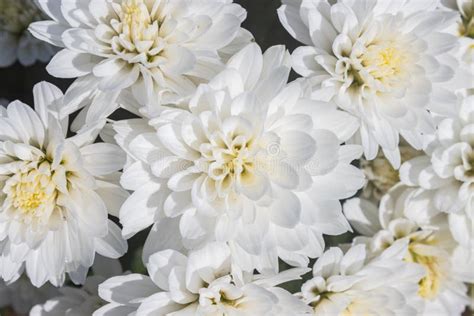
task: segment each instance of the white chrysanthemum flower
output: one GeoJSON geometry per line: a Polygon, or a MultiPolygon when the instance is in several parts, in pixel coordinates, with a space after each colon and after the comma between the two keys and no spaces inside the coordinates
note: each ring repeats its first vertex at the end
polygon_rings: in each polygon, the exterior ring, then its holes
{"type": "Polygon", "coordinates": [[[452,256],[456,248],[456,243],[450,233],[446,214],[440,213],[435,211],[429,196],[425,192],[400,185],[393,188],[381,201],[379,209],[371,202],[360,199],[349,200],[344,206],[344,212],[351,224],[364,237],[356,237],[355,243],[361,242],[366,244],[375,256],[398,240],[409,240],[409,246],[403,257],[405,261],[419,264],[425,269],[425,275],[419,283],[418,292],[418,297],[423,306],[421,315],[461,315],[469,301],[467,295],[467,288],[464,283],[460,276],[468,275],[474,262],[470,257],[471,263],[461,265],[455,261],[458,256],[452,256]],[[459,271],[463,268],[469,269],[465,271],[459,271]]]}
{"type": "Polygon", "coordinates": [[[445,119],[439,124],[436,136],[425,151],[426,155],[416,158],[405,163],[400,170],[401,179],[403,183],[412,186],[420,187],[430,195],[434,205],[438,211],[450,213],[450,220],[452,233],[460,243],[470,248],[474,240],[473,224],[474,208],[474,95],[462,99],[459,114],[455,117],[445,119]]]}
{"type": "Polygon", "coordinates": [[[94,316],[109,315],[154,315],[158,316],[173,315],[193,315],[210,316],[239,315],[252,315],[266,316],[298,314],[308,311],[307,307],[297,298],[285,290],[275,286],[288,281],[299,279],[301,275],[310,270],[306,268],[292,269],[271,277],[249,274],[238,269],[232,264],[230,250],[224,243],[211,243],[199,250],[192,251],[188,257],[174,250],[165,250],[152,255],[147,266],[149,277],[141,274],[132,274],[111,278],[99,286],[99,294],[102,298],[111,303],[94,312],[94,316]]]}
{"type": "Polygon", "coordinates": [[[29,314],[31,316],[60,316],[64,315],[87,316],[91,316],[96,309],[108,304],[98,296],[98,286],[109,278],[122,274],[122,269],[118,260],[107,259],[102,257],[97,257],[92,268],[94,275],[88,276],[83,286],[79,288],[75,287],[64,287],[59,289],[60,295],[50,296],[49,300],[45,300],[32,308],[29,314]]]}
{"type": "Polygon", "coordinates": [[[118,185],[119,171],[125,162],[125,157],[119,146],[103,143],[94,144],[101,126],[96,126],[67,138],[68,117],[60,117],[57,110],[62,105],[63,95],[59,89],[49,83],[40,83],[34,87],[35,110],[18,101],[10,103],[7,109],[0,108],[0,255],[2,277],[9,282],[17,278],[25,265],[29,277],[35,286],[40,286],[48,281],[57,286],[62,284],[67,272],[74,282],[82,282],[93,261],[96,252],[108,257],[120,257],[128,248],[118,226],[108,219],[108,213],[117,214],[122,202],[128,197],[128,193],[118,185]]]}
{"type": "Polygon", "coordinates": [[[0,67],[7,67],[12,65],[18,60],[24,66],[31,66],[37,61],[48,62],[57,50],[49,44],[35,38],[28,32],[28,26],[33,22],[41,20],[44,16],[36,5],[35,1],[31,0],[0,0],[0,46],[2,49],[0,56],[0,67]]]}
{"type": "Polygon", "coordinates": [[[9,103],[10,102],[6,99],[2,98],[0,98],[0,106],[2,106],[6,107],[9,103]]]}
{"type": "Polygon", "coordinates": [[[461,46],[458,52],[458,55],[460,59],[472,68],[474,65],[474,0],[442,0],[441,3],[447,8],[459,13],[459,20],[448,29],[452,32],[451,33],[459,37],[460,45],[461,46]]]}
{"type": "Polygon", "coordinates": [[[415,149],[422,150],[422,134],[433,133],[434,123],[429,112],[444,113],[452,111],[446,105],[446,100],[456,99],[446,84],[454,85],[457,60],[450,55],[457,42],[456,37],[443,31],[449,23],[454,23],[457,14],[436,9],[438,1],[398,0],[394,1],[372,0],[340,0],[332,5],[326,0],[283,0],[283,5],[279,10],[280,20],[289,33],[307,46],[296,49],[292,55],[294,70],[307,79],[313,88],[313,98],[323,100],[334,100],[343,109],[357,116],[361,122],[360,131],[353,140],[363,145],[367,159],[371,160],[376,157],[379,146],[383,149],[385,155],[396,169],[400,166],[399,137],[403,136],[415,149]]]}
{"type": "MultiPolygon", "coordinates": [[[[383,152],[379,152],[376,158],[372,160],[367,160],[363,158],[360,161],[360,166],[366,176],[368,181],[363,190],[362,196],[376,203],[378,203],[383,196],[393,187],[400,182],[399,170],[394,169],[392,165],[384,155],[383,152]]],[[[407,144],[400,144],[399,149],[400,147],[401,159],[402,163],[422,154],[422,151],[418,151],[407,144]]]]}
{"type": "Polygon", "coordinates": [[[56,288],[49,284],[47,284],[40,288],[34,287],[26,276],[24,276],[11,284],[7,284],[0,280],[0,309],[8,307],[12,309],[17,315],[27,315],[34,305],[43,303],[48,299],[54,296],[58,293],[56,288]]]}
{"type": "Polygon", "coordinates": [[[155,223],[169,222],[168,217],[179,222],[179,226],[165,224],[163,228],[153,230],[144,248],[148,254],[171,247],[158,248],[166,241],[182,238],[186,248],[193,249],[213,240],[230,242],[236,264],[246,271],[278,271],[278,256],[293,265],[306,266],[309,258],[319,256],[324,248],[323,234],[336,235],[346,232],[349,227],[342,214],[339,200],[350,197],[365,184],[363,173],[349,163],[361,155],[361,147],[356,145],[340,146],[357,128],[356,119],[326,103],[312,101],[304,98],[301,86],[297,83],[286,85],[290,68],[285,66],[289,56],[284,47],[272,47],[263,55],[257,44],[251,44],[231,59],[226,70],[206,85],[201,85],[189,102],[189,110],[173,109],[164,111],[159,118],[150,121],[140,120],[116,122],[117,140],[134,162],[126,168],[121,183],[127,189],[135,191],[122,207],[120,215],[124,236],[129,237],[155,223]],[[169,231],[174,237],[162,237],[169,231]]]}
{"type": "Polygon", "coordinates": [[[374,258],[367,253],[365,245],[356,245],[350,248],[345,255],[340,248],[331,248],[322,255],[313,266],[313,278],[305,282],[302,287],[301,292],[297,294],[307,304],[312,307],[314,315],[340,316],[363,315],[418,315],[419,304],[412,298],[416,296],[418,283],[424,274],[424,270],[418,265],[411,263],[403,262],[403,257],[408,248],[407,241],[399,241],[374,258]]]}
{"type": "Polygon", "coordinates": [[[246,10],[229,0],[91,0],[77,1],[39,0],[40,6],[52,20],[33,23],[29,29],[35,36],[56,46],[65,47],[53,59],[47,68],[51,75],[62,78],[73,78],[80,77],[70,88],[66,94],[70,112],[84,105],[84,98],[94,97],[94,101],[83,118],[89,123],[111,114],[118,106],[115,102],[121,90],[129,88],[142,105],[157,104],[171,102],[177,97],[185,97],[193,93],[199,83],[209,80],[220,71],[223,65],[222,58],[234,52],[242,42],[249,42],[252,36],[239,26],[246,16],[246,10]]]}

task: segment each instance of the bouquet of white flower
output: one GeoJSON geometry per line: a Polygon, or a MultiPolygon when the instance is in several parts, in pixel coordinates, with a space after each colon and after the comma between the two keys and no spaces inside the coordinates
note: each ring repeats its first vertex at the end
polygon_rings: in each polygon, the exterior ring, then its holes
{"type": "MultiPolygon", "coordinates": [[[[6,69],[16,62],[29,67],[36,61],[47,62],[46,71],[58,79],[73,79],[65,91],[45,81],[33,85],[33,106],[0,98],[0,307],[6,315],[267,316],[320,315],[325,316],[392,315],[461,316],[474,305],[469,297],[474,281],[474,0],[280,0],[263,1],[201,0],[0,0],[0,66],[6,69]],[[281,22],[281,29],[296,48],[291,52],[283,45],[259,46],[261,38],[242,28],[255,8],[281,22]]],[[[19,96],[0,95],[11,100],[19,96]]]]}

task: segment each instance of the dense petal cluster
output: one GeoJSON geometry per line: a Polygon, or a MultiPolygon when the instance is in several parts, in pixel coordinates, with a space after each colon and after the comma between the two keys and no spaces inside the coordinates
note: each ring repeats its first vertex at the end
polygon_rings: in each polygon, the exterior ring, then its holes
{"type": "Polygon", "coordinates": [[[265,316],[297,314],[307,312],[308,308],[299,300],[288,292],[275,286],[282,283],[300,278],[300,275],[308,272],[307,268],[289,270],[281,274],[269,277],[254,275],[243,272],[232,265],[230,250],[224,243],[209,243],[204,248],[192,252],[187,256],[173,250],[160,251],[151,256],[147,267],[149,275],[132,274],[111,278],[99,286],[99,293],[101,297],[111,303],[94,312],[94,316],[128,314],[165,316],[166,315],[200,315],[204,316],[219,315],[258,315],[265,316]]]}
{"type": "MultiPolygon", "coordinates": [[[[353,227],[364,236],[355,238],[354,243],[366,244],[370,251],[376,255],[399,240],[404,240],[408,242],[408,247],[402,257],[404,261],[416,263],[424,268],[425,274],[418,284],[418,297],[422,307],[420,314],[425,315],[431,315],[440,313],[444,315],[460,315],[469,301],[467,295],[467,289],[463,282],[472,282],[472,277],[460,279],[464,276],[472,275],[471,266],[459,264],[457,260],[461,254],[455,254],[456,243],[450,233],[446,214],[433,212],[432,200],[423,192],[401,185],[397,185],[381,200],[379,208],[371,202],[361,199],[353,199],[344,204],[344,212],[353,227]]],[[[464,258],[472,261],[469,254],[464,258]]]]}
{"type": "Polygon", "coordinates": [[[446,113],[445,100],[454,98],[454,94],[446,88],[455,75],[456,61],[450,54],[457,44],[456,37],[443,31],[447,26],[453,24],[457,17],[455,13],[437,10],[437,1],[416,1],[402,0],[393,2],[378,0],[341,0],[332,5],[326,1],[315,0],[285,1],[279,12],[281,21],[290,34],[307,46],[296,49],[292,55],[294,69],[308,80],[313,88],[313,98],[324,100],[335,100],[341,108],[357,116],[361,122],[360,132],[354,140],[364,146],[366,159],[371,160],[376,157],[379,146],[396,169],[400,166],[399,139],[401,135],[412,146],[419,150],[423,149],[422,135],[433,132],[434,122],[428,111],[446,113]]]}
{"type": "Polygon", "coordinates": [[[404,254],[408,249],[407,242],[399,241],[387,249],[378,256],[371,259],[364,245],[357,245],[351,248],[344,255],[340,248],[331,248],[318,259],[313,267],[313,278],[305,282],[299,295],[303,301],[312,307],[314,315],[416,315],[418,311],[418,306],[413,298],[416,294],[416,284],[422,277],[424,273],[423,269],[415,264],[402,261],[404,254]]]}
{"type": "Polygon", "coordinates": [[[226,0],[140,0],[108,1],[98,0],[66,1],[48,0],[39,2],[41,8],[52,20],[33,23],[30,27],[31,32],[38,38],[63,48],[53,59],[47,68],[52,75],[62,78],[79,78],[70,88],[67,94],[71,111],[84,106],[83,99],[94,99],[84,118],[89,123],[109,115],[118,107],[116,101],[122,90],[130,88],[135,98],[143,105],[158,104],[175,101],[194,92],[198,83],[211,79],[222,67],[222,61],[238,47],[241,42],[248,42],[252,36],[239,27],[246,16],[246,11],[238,5],[226,0]],[[97,90],[92,96],[90,90],[97,90]]]}
{"type": "Polygon", "coordinates": [[[65,93],[45,81],[33,88],[34,108],[18,101],[7,104],[15,90],[0,96],[0,313],[37,316],[89,315],[180,316],[366,316],[460,316],[473,307],[474,261],[474,88],[473,73],[474,0],[284,0],[275,15],[289,34],[304,45],[291,53],[283,46],[273,46],[263,52],[250,33],[241,27],[248,12],[232,0],[0,0],[0,67],[48,60],[56,46],[61,48],[46,68],[54,77],[75,79],[65,93]],[[290,83],[292,69],[301,77],[290,83]]]}
{"type": "Polygon", "coordinates": [[[2,52],[0,55],[0,68],[10,66],[18,60],[20,64],[27,66],[31,66],[37,61],[48,62],[56,51],[54,47],[33,37],[28,31],[28,27],[32,22],[42,20],[44,16],[34,1],[26,0],[0,0],[0,47],[2,47],[2,52]]]}
{"type": "Polygon", "coordinates": [[[97,126],[81,132],[70,138],[66,138],[68,118],[60,116],[57,109],[61,104],[63,96],[60,90],[54,86],[46,83],[40,83],[34,88],[35,102],[35,110],[18,101],[10,103],[7,109],[0,108],[0,254],[1,269],[3,279],[10,282],[18,278],[22,270],[26,265],[26,272],[34,285],[40,286],[48,280],[56,286],[63,284],[66,272],[76,282],[81,282],[92,264],[96,252],[111,257],[120,257],[126,250],[126,243],[121,237],[119,227],[107,218],[108,212],[117,213],[122,201],[127,198],[128,193],[119,186],[116,179],[125,161],[123,153],[118,146],[104,143],[93,144],[101,127],[97,126]]]}
{"type": "Polygon", "coordinates": [[[472,0],[442,0],[441,4],[448,9],[452,10],[459,13],[459,17],[457,23],[450,26],[448,29],[451,33],[459,37],[460,48],[457,54],[461,61],[465,62],[470,68],[474,63],[474,4],[472,0]]]}
{"type": "MultiPolygon", "coordinates": [[[[160,117],[147,122],[142,120],[120,121],[115,126],[118,143],[125,148],[134,162],[125,168],[121,184],[126,188],[135,191],[121,209],[120,217],[125,237],[129,237],[155,222],[159,225],[165,217],[179,219],[179,231],[174,232],[174,239],[183,240],[185,248],[192,249],[214,240],[228,242],[232,248],[235,262],[244,270],[277,271],[278,257],[294,265],[306,266],[309,258],[318,256],[324,248],[323,234],[336,235],[346,232],[349,227],[342,214],[339,199],[350,197],[365,184],[362,172],[349,164],[361,154],[360,146],[340,146],[341,142],[349,137],[357,127],[354,118],[324,102],[314,102],[304,98],[303,88],[297,83],[286,85],[289,69],[285,65],[287,54],[283,47],[272,47],[263,56],[257,45],[252,44],[230,59],[227,69],[206,85],[201,85],[191,99],[188,110],[165,110],[160,117]],[[340,122],[337,126],[327,124],[332,118],[340,122]]],[[[151,234],[147,243],[157,246],[163,238],[151,234]]]]}
{"type": "Polygon", "coordinates": [[[472,226],[474,213],[474,96],[470,96],[460,99],[460,103],[456,104],[459,111],[457,116],[444,119],[440,123],[435,136],[425,151],[425,155],[413,159],[405,163],[400,170],[402,182],[408,185],[420,188],[429,194],[436,210],[449,213],[452,226],[452,232],[463,245],[471,248],[474,238],[474,234],[472,226]]]}

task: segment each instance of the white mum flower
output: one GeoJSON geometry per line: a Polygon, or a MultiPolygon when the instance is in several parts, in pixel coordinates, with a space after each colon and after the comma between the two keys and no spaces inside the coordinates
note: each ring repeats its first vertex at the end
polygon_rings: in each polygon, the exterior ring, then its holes
{"type": "Polygon", "coordinates": [[[401,134],[415,149],[422,149],[422,135],[433,132],[434,123],[428,111],[445,113],[451,111],[446,106],[446,101],[456,98],[445,86],[453,77],[458,62],[449,54],[457,44],[456,37],[442,31],[457,18],[455,13],[436,10],[438,1],[400,0],[393,1],[373,0],[340,0],[331,6],[327,0],[283,0],[283,5],[279,10],[280,20],[289,33],[307,46],[296,49],[292,55],[294,70],[307,79],[313,88],[313,99],[334,100],[343,109],[359,117],[361,123],[360,132],[354,140],[363,145],[367,159],[371,160],[376,157],[379,146],[383,149],[385,155],[396,169],[400,166],[399,139],[401,134]]]}
{"type": "Polygon", "coordinates": [[[236,264],[246,271],[278,270],[278,257],[294,265],[307,266],[308,257],[317,257],[324,248],[323,234],[337,235],[346,232],[349,227],[342,214],[339,200],[350,197],[365,184],[363,173],[349,163],[361,155],[361,146],[340,146],[357,128],[356,119],[326,103],[311,101],[304,98],[301,86],[297,83],[286,85],[290,68],[285,66],[289,56],[284,47],[272,47],[263,56],[257,44],[251,44],[233,57],[229,62],[227,69],[208,84],[200,86],[189,102],[189,110],[172,109],[163,112],[159,118],[150,121],[140,120],[121,121],[115,125],[118,143],[127,151],[134,162],[126,168],[121,183],[125,188],[135,191],[122,207],[120,215],[124,236],[129,237],[155,222],[159,226],[169,218],[179,222],[179,230],[166,224],[162,228],[153,230],[145,246],[145,254],[171,247],[158,248],[166,241],[182,238],[186,248],[193,249],[213,240],[230,242],[236,264]],[[165,231],[169,231],[174,237],[164,238],[165,231]]]}
{"type": "MultiPolygon", "coordinates": [[[[376,203],[378,203],[382,197],[384,195],[393,187],[400,182],[399,170],[394,169],[392,165],[384,155],[383,152],[379,152],[374,160],[367,160],[363,158],[360,161],[360,166],[366,176],[368,181],[363,190],[362,196],[376,203]]],[[[402,163],[422,154],[422,151],[418,151],[407,144],[403,143],[399,145],[401,155],[401,159],[402,163]]]]}
{"type": "Polygon", "coordinates": [[[99,286],[99,294],[102,298],[111,303],[94,312],[94,316],[109,315],[154,315],[158,316],[173,315],[191,315],[210,316],[239,315],[257,315],[261,316],[286,315],[302,313],[309,309],[297,298],[282,288],[277,288],[276,285],[292,280],[300,279],[300,275],[306,273],[309,269],[305,268],[288,270],[278,275],[270,277],[245,273],[237,269],[232,265],[230,251],[226,245],[221,243],[210,243],[203,248],[192,252],[187,256],[173,250],[165,250],[152,255],[147,266],[149,277],[141,274],[132,274],[111,278],[99,286]]]}
{"type": "Polygon", "coordinates": [[[28,30],[30,23],[41,20],[45,17],[36,5],[35,1],[31,0],[0,0],[0,46],[2,49],[0,56],[0,67],[7,67],[12,65],[18,60],[24,66],[31,66],[37,61],[48,62],[57,50],[54,47],[33,37],[28,30]]]}
{"type": "Polygon", "coordinates": [[[0,98],[0,106],[4,106],[6,107],[9,103],[10,102],[6,99],[2,98],[0,98]]]}
{"type": "Polygon", "coordinates": [[[472,274],[473,257],[469,258],[472,262],[462,265],[455,261],[458,256],[453,256],[456,247],[456,243],[451,235],[448,227],[446,214],[433,212],[433,206],[429,196],[423,191],[408,188],[402,185],[398,185],[391,190],[381,201],[379,208],[370,202],[362,199],[353,199],[344,204],[344,212],[351,224],[364,237],[356,237],[355,243],[361,242],[367,244],[372,253],[376,255],[399,240],[405,240],[409,242],[408,248],[403,257],[406,262],[412,262],[421,265],[425,271],[425,275],[418,284],[418,298],[423,305],[421,315],[461,315],[469,301],[467,295],[467,288],[464,283],[460,276],[472,274]],[[469,269],[465,271],[459,271],[463,268],[469,269]]]}
{"type": "Polygon", "coordinates": [[[459,20],[449,28],[452,34],[457,35],[459,38],[461,48],[458,52],[459,58],[471,67],[471,74],[472,72],[472,66],[474,66],[474,0],[442,0],[441,3],[445,7],[459,13],[459,20]]]}
{"type": "Polygon", "coordinates": [[[10,103],[7,109],[0,108],[0,256],[2,277],[9,282],[17,278],[25,265],[29,277],[35,286],[40,286],[48,281],[59,287],[63,282],[67,272],[74,282],[81,282],[92,264],[96,252],[109,257],[120,257],[126,250],[127,246],[121,235],[120,228],[108,219],[108,212],[116,215],[122,203],[128,196],[127,192],[118,185],[119,171],[125,162],[125,157],[119,146],[103,143],[94,144],[101,126],[97,126],[67,138],[68,117],[60,117],[56,108],[62,106],[63,95],[59,89],[49,83],[40,83],[34,87],[35,110],[18,101],[10,103]]]}
{"type": "Polygon", "coordinates": [[[213,77],[223,67],[222,58],[234,52],[240,41],[249,41],[251,36],[239,26],[246,16],[246,10],[229,0],[91,0],[76,1],[39,0],[40,7],[53,20],[33,23],[29,29],[38,38],[63,48],[53,59],[47,68],[52,75],[61,78],[79,78],[70,88],[66,94],[70,112],[84,106],[83,100],[92,96],[94,100],[85,118],[88,123],[109,115],[118,107],[115,101],[122,90],[130,88],[134,95],[143,105],[151,103],[171,102],[176,97],[184,97],[194,92],[196,85],[213,77]]]}
{"type": "Polygon", "coordinates": [[[400,170],[402,182],[410,186],[420,187],[430,195],[435,207],[438,211],[450,213],[450,221],[453,234],[460,243],[470,248],[474,239],[473,225],[474,209],[474,95],[462,99],[459,114],[455,117],[445,119],[440,123],[435,137],[426,150],[426,155],[415,158],[405,163],[400,170]]]}
{"type": "Polygon", "coordinates": [[[98,286],[109,278],[122,274],[122,269],[120,263],[116,260],[108,259],[101,257],[97,257],[92,268],[94,275],[88,276],[83,286],[79,288],[75,287],[64,287],[59,289],[60,295],[50,296],[49,300],[45,300],[39,304],[33,307],[29,314],[31,316],[59,316],[64,315],[87,316],[91,316],[96,309],[108,304],[98,296],[98,286]]]}
{"type": "Polygon", "coordinates": [[[30,310],[34,305],[43,303],[48,299],[58,294],[57,289],[51,285],[47,284],[40,288],[34,287],[26,276],[24,276],[11,284],[7,284],[0,280],[0,309],[9,307],[18,315],[27,315],[30,310]]]}
{"type": "Polygon", "coordinates": [[[424,270],[416,264],[403,262],[403,257],[408,248],[406,241],[399,241],[374,258],[367,253],[365,245],[356,245],[350,248],[344,255],[340,248],[331,248],[320,257],[313,266],[313,278],[305,282],[302,287],[301,292],[297,294],[307,304],[312,307],[314,315],[340,316],[361,315],[417,315],[419,306],[413,298],[416,294],[417,284],[424,274],[424,270]]]}

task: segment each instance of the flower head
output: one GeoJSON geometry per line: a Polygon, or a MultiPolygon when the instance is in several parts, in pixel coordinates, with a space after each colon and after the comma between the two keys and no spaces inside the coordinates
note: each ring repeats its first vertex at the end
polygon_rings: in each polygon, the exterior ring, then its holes
{"type": "Polygon", "coordinates": [[[402,262],[403,254],[407,249],[407,242],[397,242],[374,259],[366,251],[365,245],[356,245],[350,248],[345,255],[339,248],[331,248],[322,255],[316,262],[313,268],[313,278],[305,282],[302,287],[301,292],[297,294],[306,303],[312,307],[314,315],[336,315],[340,316],[361,315],[386,315],[390,314],[411,315],[417,314],[417,304],[413,297],[416,293],[416,286],[414,287],[424,274],[423,269],[412,263],[402,262]]]}
{"type": "Polygon", "coordinates": [[[292,56],[294,69],[307,79],[313,90],[312,98],[323,100],[334,100],[343,109],[358,117],[361,123],[360,132],[354,140],[364,146],[366,160],[375,159],[379,146],[396,170],[400,166],[399,139],[401,135],[414,148],[421,150],[423,145],[422,136],[434,132],[434,121],[429,112],[442,113],[450,112],[445,107],[445,100],[456,98],[446,85],[454,83],[456,62],[450,55],[456,44],[457,38],[442,31],[457,18],[455,13],[436,10],[437,1],[397,1],[395,5],[379,0],[340,0],[331,5],[328,1],[303,0],[299,1],[283,1],[284,5],[279,10],[280,19],[286,29],[297,39],[307,45],[296,49],[292,56]]]}
{"type": "MultiPolygon", "coordinates": [[[[364,172],[368,180],[363,192],[363,197],[370,200],[377,202],[393,187],[400,182],[399,170],[394,169],[391,164],[381,151],[379,152],[376,158],[372,160],[367,160],[361,157],[360,166],[364,172]]],[[[404,162],[413,158],[421,154],[423,152],[413,149],[410,145],[404,144],[400,144],[401,161],[404,162]]]]}
{"type": "Polygon", "coordinates": [[[408,242],[408,247],[402,254],[402,259],[406,262],[415,263],[422,267],[425,271],[424,275],[417,284],[417,294],[419,302],[423,305],[422,309],[423,315],[429,315],[443,311],[447,314],[460,315],[468,303],[467,290],[463,282],[470,281],[459,276],[470,275],[470,264],[461,265],[456,261],[455,250],[457,246],[449,230],[446,215],[435,211],[430,197],[425,192],[400,185],[393,187],[382,199],[379,208],[369,201],[358,199],[349,200],[344,206],[344,213],[354,228],[364,236],[357,237],[353,242],[366,244],[371,253],[376,256],[395,243],[402,240],[408,242]]]}
{"type": "Polygon", "coordinates": [[[0,0],[0,45],[2,48],[2,53],[0,56],[0,67],[7,67],[11,65],[17,60],[24,66],[29,66],[33,64],[38,60],[42,62],[47,62],[55,52],[52,46],[36,39],[28,32],[28,26],[33,22],[43,19],[44,17],[34,1],[26,0],[0,0]]]}
{"type": "Polygon", "coordinates": [[[294,269],[275,276],[270,277],[248,274],[232,267],[229,247],[222,243],[211,243],[199,250],[194,250],[187,256],[173,250],[165,250],[152,255],[147,266],[149,277],[138,274],[132,274],[110,278],[99,286],[99,294],[102,298],[111,303],[94,312],[95,316],[114,314],[120,311],[127,311],[127,313],[162,315],[186,313],[193,315],[211,316],[238,315],[277,315],[302,314],[308,310],[304,304],[288,292],[275,286],[288,281],[299,279],[308,269],[294,269]]]}
{"type": "Polygon", "coordinates": [[[0,111],[0,244],[3,267],[2,277],[7,281],[13,281],[26,264],[26,272],[34,285],[39,286],[48,281],[57,286],[62,284],[67,272],[75,282],[81,282],[92,262],[96,252],[111,257],[118,257],[126,251],[126,243],[120,236],[120,228],[107,218],[108,212],[116,213],[128,195],[115,181],[125,161],[123,153],[116,145],[101,143],[93,144],[102,126],[96,126],[84,130],[70,138],[66,138],[68,117],[61,117],[57,110],[64,97],[59,89],[47,83],[41,83],[34,87],[35,111],[19,101],[12,102],[6,110],[0,111]]]}
{"type": "Polygon", "coordinates": [[[175,0],[171,1],[125,0],[104,1],[88,0],[83,3],[71,3],[61,0],[62,11],[51,9],[58,5],[57,0],[40,1],[40,6],[53,21],[43,21],[32,24],[30,30],[36,37],[60,47],[65,47],[53,59],[47,69],[54,76],[64,78],[73,78],[80,77],[70,88],[66,94],[68,102],[68,109],[72,112],[83,106],[83,101],[91,98],[95,100],[85,118],[88,124],[109,115],[118,107],[117,102],[119,94],[124,90],[131,90],[142,106],[174,102],[193,93],[198,84],[211,78],[222,68],[224,59],[242,44],[240,42],[250,41],[251,35],[240,27],[241,22],[245,19],[246,13],[243,8],[226,0],[175,0]]]}
{"type": "MultiPolygon", "coordinates": [[[[174,239],[183,240],[185,247],[191,249],[215,240],[230,242],[235,261],[245,271],[277,271],[279,257],[298,266],[306,266],[309,257],[314,257],[321,253],[323,248],[322,234],[339,234],[347,231],[348,226],[341,214],[339,200],[353,195],[365,182],[361,171],[349,164],[361,154],[359,146],[339,146],[357,128],[356,119],[326,103],[313,102],[305,98],[303,88],[297,83],[287,85],[289,69],[286,65],[289,56],[283,47],[272,47],[263,56],[257,45],[251,44],[233,57],[229,62],[227,69],[206,85],[201,85],[189,102],[189,110],[166,110],[160,117],[150,121],[136,120],[118,122],[115,126],[117,142],[125,149],[134,162],[126,167],[121,183],[128,189],[135,191],[122,208],[120,216],[125,236],[129,237],[155,222],[159,226],[169,218],[179,222],[179,235],[176,230],[174,239]],[[136,218],[138,205],[142,214],[136,218]],[[331,125],[333,119],[339,123],[331,125]]],[[[170,240],[159,235],[168,229],[164,228],[154,237],[154,229],[145,247],[145,253],[150,253],[148,246],[158,251],[163,240],[170,240]]]]}

